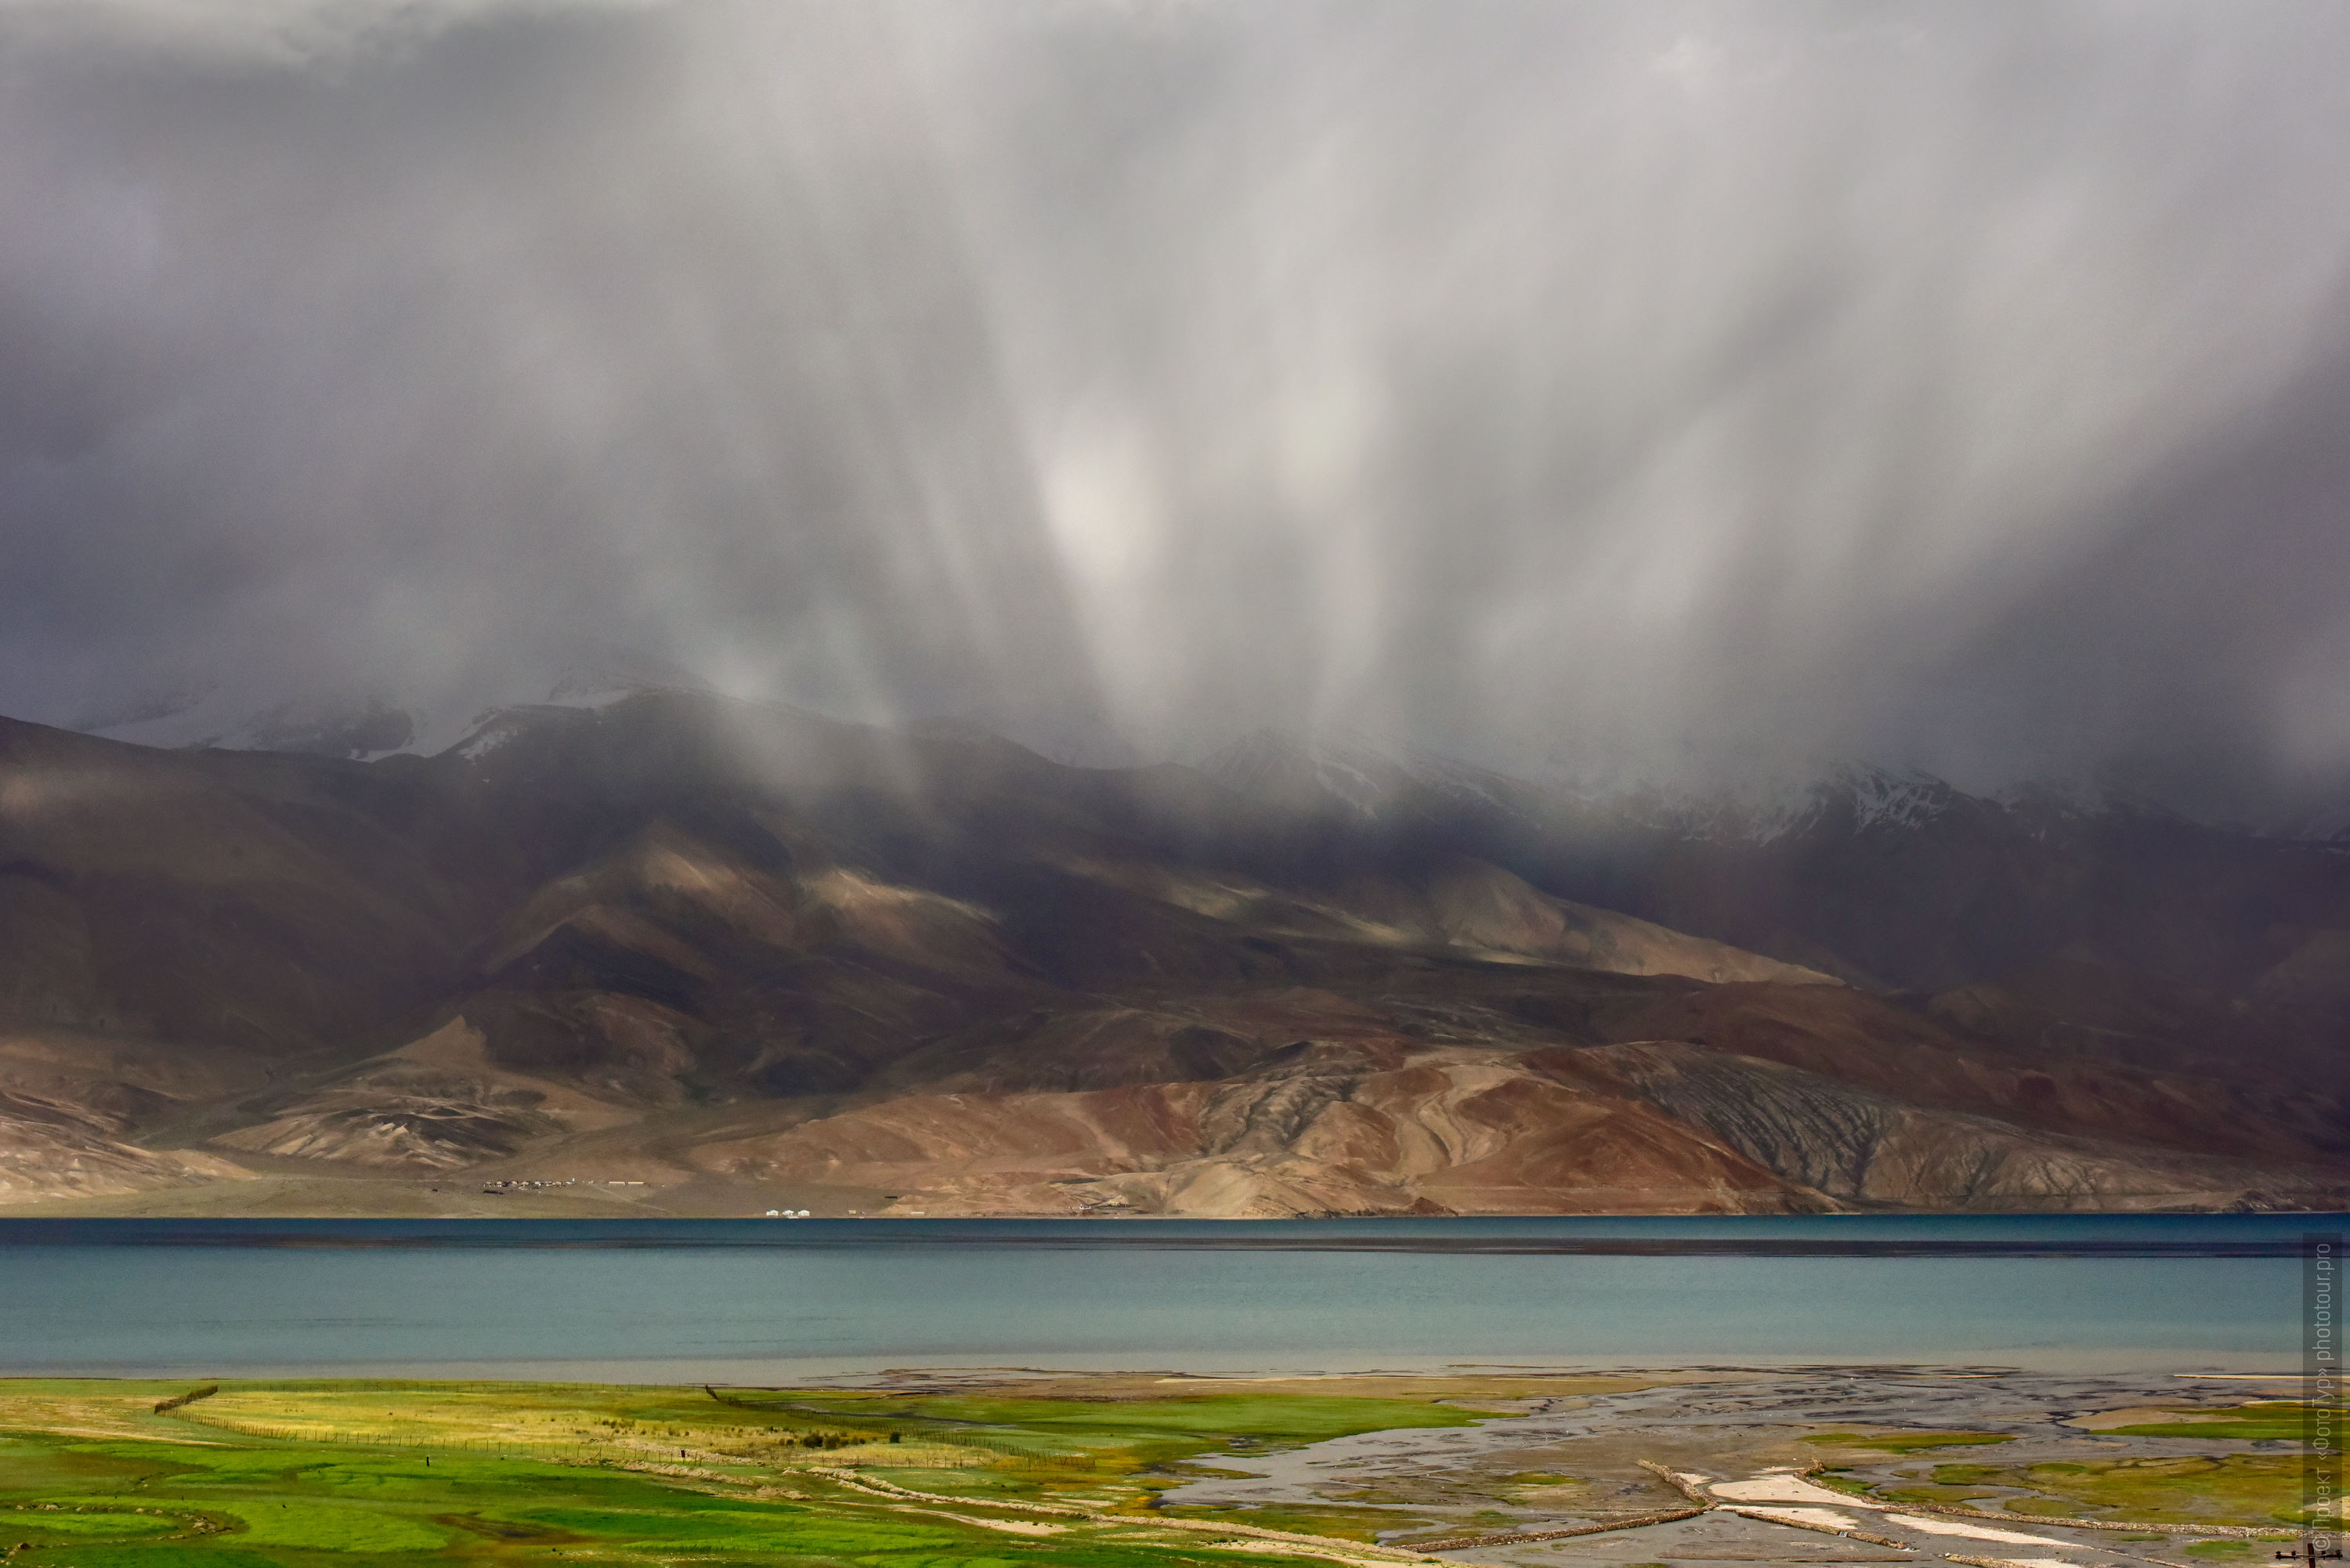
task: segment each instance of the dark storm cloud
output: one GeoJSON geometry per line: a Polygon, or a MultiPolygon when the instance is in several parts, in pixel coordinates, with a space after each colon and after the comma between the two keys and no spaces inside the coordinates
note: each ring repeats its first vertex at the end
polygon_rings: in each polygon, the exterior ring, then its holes
{"type": "Polygon", "coordinates": [[[69,444],[36,424],[12,444],[9,533],[26,555],[17,662],[224,662],[233,680],[294,656],[339,678],[492,687],[509,672],[527,681],[585,639],[677,648],[718,674],[851,706],[935,684],[950,699],[974,658],[1016,681],[1024,640],[1052,638],[1051,560],[1038,555],[980,317],[885,48],[847,14],[812,17],[784,41],[754,12],[736,16],[754,59],[733,63],[704,23],[587,8],[484,13],[424,36],[326,37],[286,59],[283,36],[221,36],[213,52],[182,57],[110,38],[17,51],[14,106],[32,134],[11,203],[58,254],[31,258],[28,315],[50,294],[91,293],[80,339],[132,350],[119,387],[70,390],[110,408],[69,444]],[[126,299],[153,320],[110,319],[126,299]]]}
{"type": "Polygon", "coordinates": [[[1907,725],[1907,751],[1933,765],[1979,772],[2020,733],[2040,737],[2047,767],[2077,774],[2102,770],[2193,811],[2223,815],[2270,799],[2287,808],[2339,795],[2342,735],[2350,720],[2350,628],[2342,598],[2350,579],[2350,351],[2336,347],[2259,404],[2222,421],[2115,500],[2092,551],[2035,580],[2002,614],[1968,617],[1960,644],[1921,680],[1891,682],[1877,696],[1888,733],[1907,725]]]}
{"type": "Polygon", "coordinates": [[[1358,725],[1509,762],[1620,773],[1799,768],[1836,753],[1928,762],[1970,782],[2116,766],[2222,809],[2320,787],[2350,769],[2350,581],[2339,410],[2350,345],[2350,206],[2336,192],[2350,19],[2324,5],[873,5],[27,0],[0,7],[0,708],[51,718],[169,678],[368,683],[461,702],[526,694],[587,645],[636,648],[737,689],[875,716],[964,711],[1075,747],[1186,750],[1252,723],[1358,725]]]}

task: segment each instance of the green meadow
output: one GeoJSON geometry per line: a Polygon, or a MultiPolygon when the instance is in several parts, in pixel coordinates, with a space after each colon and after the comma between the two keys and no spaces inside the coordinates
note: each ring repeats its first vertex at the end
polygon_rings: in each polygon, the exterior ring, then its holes
{"type": "Polygon", "coordinates": [[[1326,1539],[1287,1545],[1156,1515],[1152,1506],[1172,1467],[1385,1428],[1461,1426],[1478,1414],[1424,1396],[1122,1386],[1070,1398],[989,1392],[889,1393],[507,1384],[289,1382],[192,1385],[97,1381],[0,1382],[0,1550],[13,1568],[307,1568],[424,1563],[634,1564],[784,1562],[905,1568],[951,1562],[978,1568],[1126,1568],[1378,1556],[1357,1521],[1305,1516],[1255,1521],[1326,1539]]]}

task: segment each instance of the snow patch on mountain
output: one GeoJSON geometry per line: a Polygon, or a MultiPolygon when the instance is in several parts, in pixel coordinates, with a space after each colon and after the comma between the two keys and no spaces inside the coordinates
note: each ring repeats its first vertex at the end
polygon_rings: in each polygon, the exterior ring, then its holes
{"type": "Polygon", "coordinates": [[[2350,850],[2350,794],[2340,798],[2298,812],[2276,826],[2276,836],[2314,841],[2350,850]]]}
{"type": "Polygon", "coordinates": [[[1775,776],[1694,789],[1644,783],[1607,789],[1565,785],[1587,808],[1631,830],[1708,843],[1765,846],[1825,830],[1853,834],[1925,830],[1971,799],[1943,780],[1915,769],[1897,770],[1853,762],[1810,777],[1775,776]]]}
{"type": "Polygon", "coordinates": [[[130,743],[175,749],[209,748],[276,752],[366,759],[417,749],[425,730],[414,707],[376,692],[330,692],[274,693],[256,702],[252,695],[213,687],[193,686],[146,694],[78,721],[71,728],[130,743]]]}
{"type": "Polygon", "coordinates": [[[1330,730],[1304,734],[1260,728],[1201,760],[1198,770],[1237,793],[1263,804],[1295,809],[1338,807],[1365,821],[1460,808],[1521,817],[1546,814],[1543,787],[1430,751],[1353,731],[1330,730]]]}
{"type": "Polygon", "coordinates": [[[1340,811],[1365,822],[1459,814],[1511,818],[1585,836],[1659,838],[1763,848],[1814,837],[1872,837],[1926,833],[1966,817],[2033,837],[2065,832],[2094,817],[2126,816],[2146,821],[2185,821],[2162,803],[2106,784],[2079,780],[2034,781],[1991,794],[1975,794],[1925,771],[1850,761],[1811,774],[1780,774],[1694,788],[1616,779],[1595,784],[1563,769],[1541,780],[1517,777],[1429,751],[1352,732],[1290,732],[1262,729],[1243,736],[1198,764],[1210,777],[1264,805],[1295,812],[1340,811]]]}
{"type": "Polygon", "coordinates": [[[515,715],[529,709],[599,710],[643,691],[709,691],[707,684],[678,666],[645,656],[607,652],[561,667],[539,701],[517,692],[485,704],[477,698],[429,700],[384,691],[240,686],[192,682],[139,693],[82,716],[68,726],[87,733],[148,746],[293,753],[368,761],[401,753],[432,755],[456,747],[473,757],[512,737],[515,715]]]}

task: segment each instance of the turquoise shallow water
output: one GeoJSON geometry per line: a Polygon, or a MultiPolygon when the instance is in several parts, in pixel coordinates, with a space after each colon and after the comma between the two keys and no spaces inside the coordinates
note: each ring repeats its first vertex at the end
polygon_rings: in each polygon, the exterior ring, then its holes
{"type": "Polygon", "coordinates": [[[2300,1247],[2305,1233],[2342,1230],[2340,1216],[1848,1217],[1279,1221],[0,1221],[0,1371],[20,1374],[421,1374],[750,1381],[941,1365],[1245,1372],[1426,1368],[1472,1364],[1657,1366],[1887,1363],[2258,1373],[2298,1370],[2300,1247]]]}

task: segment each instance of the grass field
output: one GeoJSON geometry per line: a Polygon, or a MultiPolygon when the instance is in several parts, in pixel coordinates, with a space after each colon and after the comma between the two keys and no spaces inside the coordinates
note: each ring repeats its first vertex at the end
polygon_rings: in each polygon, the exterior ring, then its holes
{"type": "Polygon", "coordinates": [[[636,1564],[785,1561],[903,1568],[951,1562],[978,1568],[1149,1568],[1305,1556],[1347,1562],[1369,1531],[1336,1515],[1261,1520],[1253,1529],[1156,1516],[1144,1470],[1380,1428],[1461,1426],[1476,1411],[1438,1400],[1460,1388],[1372,1392],[1151,1382],[1055,1398],[990,1391],[825,1392],[516,1384],[285,1382],[203,1385],[22,1380],[0,1383],[0,1551],[15,1568],[324,1568],[330,1563],[474,1563],[636,1564]],[[1328,1537],[1292,1552],[1267,1527],[1328,1537]]]}
{"type": "MultiPolygon", "coordinates": [[[[1398,1542],[1516,1528],[1524,1511],[1638,1513],[1657,1507],[1659,1485],[1634,1462],[1678,1438],[1644,1428],[1611,1441],[1573,1439],[1545,1455],[1505,1447],[1373,1474],[1371,1483],[1228,1506],[1159,1504],[1181,1479],[1229,1473],[1239,1459],[1351,1434],[1428,1428],[1433,1456],[1450,1429],[1557,1396],[1602,1396],[1648,1384],[1602,1377],[1192,1379],[1142,1375],[1048,1378],[992,1376],[898,1387],[768,1389],[508,1383],[0,1381],[0,1557],[9,1568],[390,1568],[411,1563],[530,1568],[786,1563],[859,1568],[1195,1568],[1282,1560],[1390,1568],[1418,1560],[1398,1542]]],[[[2297,1405],[2111,1412],[2099,1439],[2180,1435],[2251,1445],[2249,1451],[2149,1454],[2062,1463],[2000,1459],[2009,1435],[1978,1430],[1760,1430],[1732,1452],[1681,1450],[1689,1462],[1739,1475],[1809,1452],[1828,1462],[1815,1479],[1833,1489],[1898,1502],[1983,1504],[2020,1513],[2187,1524],[2289,1522],[2298,1504],[2297,1460],[2278,1440],[2300,1428],[2297,1405]]],[[[2196,1551],[2216,1561],[2254,1560],[2223,1544],[2196,1551]]]]}

